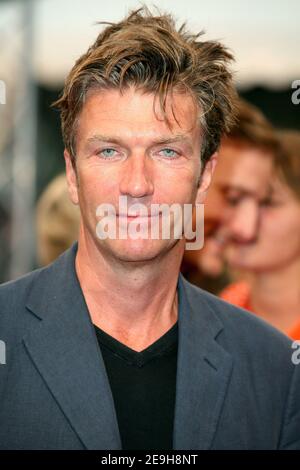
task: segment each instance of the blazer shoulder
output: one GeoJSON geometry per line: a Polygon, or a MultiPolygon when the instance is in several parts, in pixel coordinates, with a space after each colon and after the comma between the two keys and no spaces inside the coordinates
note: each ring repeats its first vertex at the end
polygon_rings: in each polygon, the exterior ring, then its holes
{"type": "Polygon", "coordinates": [[[21,299],[29,290],[31,288],[32,284],[37,277],[45,268],[39,268],[24,275],[15,280],[8,281],[0,285],[0,309],[3,307],[9,307],[11,302],[21,299]]]}
{"type": "Polygon", "coordinates": [[[24,275],[15,280],[10,281],[0,285],[0,312],[7,309],[11,310],[12,305],[18,304],[19,305],[26,301],[26,298],[30,291],[37,282],[40,289],[46,283],[56,280],[60,272],[69,270],[74,263],[74,260],[76,248],[76,243],[72,247],[63,253],[54,261],[45,267],[39,268],[24,275]]]}
{"type": "Polygon", "coordinates": [[[26,305],[27,298],[36,280],[39,276],[41,272],[48,268],[39,268],[15,280],[9,281],[0,285],[0,331],[11,335],[18,325],[20,328],[23,323],[22,318],[24,317],[23,313],[26,305]]]}
{"type": "Polygon", "coordinates": [[[68,287],[74,268],[74,262],[76,250],[76,243],[70,249],[66,251],[50,264],[44,267],[35,270],[15,280],[5,283],[0,286],[0,331],[6,331],[9,336],[16,330],[20,331],[29,326],[28,321],[30,317],[26,313],[31,310],[32,303],[40,305],[42,310],[47,308],[50,298],[52,301],[56,294],[64,293],[66,284],[68,287]]]}

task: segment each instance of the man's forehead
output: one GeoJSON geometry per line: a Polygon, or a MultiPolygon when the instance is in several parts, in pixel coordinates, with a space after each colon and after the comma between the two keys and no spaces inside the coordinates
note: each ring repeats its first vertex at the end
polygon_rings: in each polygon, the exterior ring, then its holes
{"type": "Polygon", "coordinates": [[[103,117],[108,119],[113,118],[122,120],[126,120],[127,114],[131,112],[139,113],[139,120],[143,119],[145,121],[149,119],[168,124],[170,128],[186,127],[190,128],[200,122],[201,114],[201,110],[190,93],[172,91],[168,92],[163,103],[158,95],[152,92],[145,90],[136,88],[132,86],[121,90],[112,88],[106,89],[93,89],[89,91],[82,109],[81,114],[87,112],[96,116],[98,108],[102,113],[105,109],[105,114],[103,117]]]}
{"type": "Polygon", "coordinates": [[[78,122],[77,135],[82,144],[89,147],[99,142],[124,143],[125,139],[129,144],[129,138],[133,144],[134,139],[143,140],[148,143],[176,143],[197,146],[201,143],[202,134],[199,120],[192,107],[193,100],[187,103],[183,95],[174,96],[174,101],[166,107],[166,115],[157,113],[153,108],[155,101],[154,95],[143,93],[138,90],[129,89],[122,92],[118,90],[108,90],[95,92],[89,96],[83,108],[78,122]]]}

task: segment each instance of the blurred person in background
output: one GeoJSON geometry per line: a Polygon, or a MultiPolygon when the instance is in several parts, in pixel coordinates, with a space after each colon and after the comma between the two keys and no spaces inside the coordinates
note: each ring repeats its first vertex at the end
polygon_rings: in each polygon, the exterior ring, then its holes
{"type": "Polygon", "coordinates": [[[228,226],[231,236],[225,255],[230,267],[251,274],[251,283],[243,282],[234,283],[226,288],[221,295],[223,299],[245,308],[255,313],[294,339],[300,339],[300,131],[278,131],[278,138],[280,146],[271,178],[270,191],[268,196],[261,207],[253,206],[249,215],[245,214],[243,205],[238,194],[234,194],[234,207],[228,221],[228,226]],[[244,233],[249,223],[249,236],[245,238],[244,233]]]}
{"type": "MultiPolygon", "coordinates": [[[[181,267],[181,272],[186,279],[193,284],[203,289],[216,295],[229,284],[232,280],[226,267],[223,254],[225,239],[222,234],[223,229],[219,226],[218,233],[214,235],[214,239],[210,238],[211,231],[214,230],[214,221],[206,220],[206,210],[205,212],[204,237],[204,244],[202,248],[195,250],[186,250],[184,256],[181,267]]],[[[193,220],[195,228],[195,217],[193,220]]],[[[220,219],[222,216],[222,211],[220,214],[220,219]]]]}
{"type": "MultiPolygon", "coordinates": [[[[265,203],[274,154],[277,145],[277,141],[272,126],[259,109],[240,98],[238,103],[236,124],[222,140],[220,148],[218,161],[211,185],[207,193],[205,204],[205,231],[204,246],[201,250],[185,252],[182,268],[183,275],[191,282],[217,295],[233,279],[241,275],[233,269],[229,271],[226,265],[224,254],[228,233],[226,221],[230,214],[230,208],[239,203],[243,209],[239,236],[245,244],[256,236],[255,210],[265,203]]],[[[241,284],[240,289],[244,289],[241,284]]]]}
{"type": "Polygon", "coordinates": [[[37,205],[36,218],[37,244],[37,257],[39,265],[43,266],[52,262],[62,253],[72,245],[78,237],[80,214],[77,206],[71,203],[69,196],[65,174],[61,174],[54,178],[48,185],[40,197],[37,205]]]}

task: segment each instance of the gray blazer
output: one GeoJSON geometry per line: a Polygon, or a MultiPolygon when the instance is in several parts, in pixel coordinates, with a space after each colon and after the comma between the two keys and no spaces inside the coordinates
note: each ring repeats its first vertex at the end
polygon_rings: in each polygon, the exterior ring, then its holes
{"type": "MultiPolygon", "coordinates": [[[[0,365],[0,449],[122,449],[113,400],[103,361],[94,330],[74,268],[74,262],[77,248],[76,244],[53,264],[0,287],[0,339],[6,343],[7,352],[6,365],[0,365]]],[[[289,339],[251,314],[234,307],[191,285],[180,276],[178,284],[179,296],[179,335],[175,414],[173,444],[174,449],[300,449],[300,366],[293,366],[291,343],[289,339]]]]}

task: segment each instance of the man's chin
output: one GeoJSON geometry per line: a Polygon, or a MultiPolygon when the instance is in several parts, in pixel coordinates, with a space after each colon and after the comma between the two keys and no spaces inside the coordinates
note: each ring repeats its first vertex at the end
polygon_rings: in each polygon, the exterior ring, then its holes
{"type": "Polygon", "coordinates": [[[105,243],[101,242],[101,251],[104,249],[112,257],[122,262],[137,262],[135,263],[149,262],[158,258],[170,250],[179,240],[145,240],[141,239],[133,240],[128,239],[126,240],[115,240],[105,243]]]}

